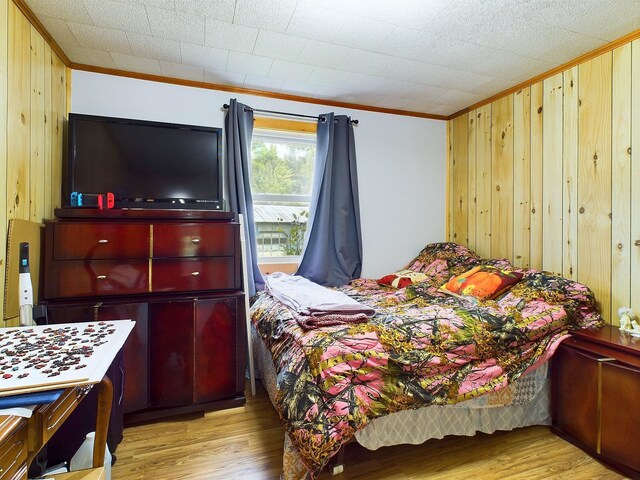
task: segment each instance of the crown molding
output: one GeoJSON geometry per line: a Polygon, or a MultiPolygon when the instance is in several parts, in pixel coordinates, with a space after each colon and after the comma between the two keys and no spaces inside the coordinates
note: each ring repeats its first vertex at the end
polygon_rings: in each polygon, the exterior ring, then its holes
{"type": "Polygon", "coordinates": [[[408,116],[438,120],[447,120],[448,116],[396,109],[385,108],[318,98],[286,94],[226,85],[195,81],[127,71],[75,63],[71,62],[70,69],[118,76],[171,84],[193,87],[212,90],[216,90],[278,99],[283,100],[331,106],[368,111],[379,113],[408,116]]]}
{"type": "Polygon", "coordinates": [[[448,121],[485,105],[537,83],[580,64],[588,61],[596,57],[611,51],[640,37],[640,29],[611,42],[561,65],[534,77],[517,85],[492,96],[484,100],[463,109],[449,116],[448,121]]]}

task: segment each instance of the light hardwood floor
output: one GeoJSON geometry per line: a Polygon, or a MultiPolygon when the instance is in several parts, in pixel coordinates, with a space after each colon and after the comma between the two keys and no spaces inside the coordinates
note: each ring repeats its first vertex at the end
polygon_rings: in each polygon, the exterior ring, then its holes
{"type": "MultiPolygon", "coordinates": [[[[263,388],[258,383],[258,393],[254,398],[248,394],[246,407],[207,414],[203,417],[183,417],[125,429],[124,440],[116,452],[117,461],[112,470],[112,480],[240,480],[277,479],[281,471],[283,428],[263,388]]],[[[430,441],[418,446],[399,446],[369,451],[356,444],[349,445],[345,457],[345,473],[334,477],[325,471],[319,479],[350,480],[354,479],[383,480],[532,479],[621,479],[625,478],[601,464],[570,444],[551,433],[547,427],[531,427],[514,431],[468,437],[453,437],[430,441]]]]}

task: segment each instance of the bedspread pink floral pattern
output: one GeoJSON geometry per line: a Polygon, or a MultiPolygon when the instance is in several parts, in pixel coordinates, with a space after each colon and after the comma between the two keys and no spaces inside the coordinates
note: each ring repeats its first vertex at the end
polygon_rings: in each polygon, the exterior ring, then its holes
{"type": "Polygon", "coordinates": [[[335,326],[306,331],[301,329],[289,310],[266,294],[260,293],[252,307],[252,320],[272,353],[277,373],[277,407],[293,443],[299,451],[303,461],[312,474],[318,472],[347,440],[374,418],[400,410],[418,408],[422,406],[454,403],[500,389],[547,359],[570,329],[594,327],[602,323],[592,293],[584,285],[544,272],[523,269],[524,279],[498,300],[475,303],[437,292],[437,288],[451,277],[475,265],[486,264],[509,267],[507,260],[484,260],[462,246],[450,243],[438,243],[427,246],[407,267],[428,274],[427,280],[400,290],[380,286],[373,280],[358,279],[339,289],[377,312],[367,323],[335,326]]]}

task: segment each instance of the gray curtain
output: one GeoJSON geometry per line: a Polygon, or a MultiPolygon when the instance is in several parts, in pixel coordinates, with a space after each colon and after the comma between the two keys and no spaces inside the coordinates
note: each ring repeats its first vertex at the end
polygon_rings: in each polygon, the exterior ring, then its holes
{"type": "Polygon", "coordinates": [[[360,276],[362,264],[362,247],[354,134],[350,117],[330,113],[318,117],[316,159],[306,240],[302,259],[296,274],[307,278],[322,285],[333,286],[343,285],[360,276]]]}
{"type": "Polygon", "coordinates": [[[264,289],[264,280],[257,264],[257,252],[256,231],[253,212],[253,203],[251,193],[249,171],[253,125],[253,111],[231,98],[225,119],[225,165],[229,198],[229,208],[231,212],[242,214],[244,219],[245,238],[247,247],[246,254],[248,282],[247,292],[251,297],[259,290],[264,289]]]}

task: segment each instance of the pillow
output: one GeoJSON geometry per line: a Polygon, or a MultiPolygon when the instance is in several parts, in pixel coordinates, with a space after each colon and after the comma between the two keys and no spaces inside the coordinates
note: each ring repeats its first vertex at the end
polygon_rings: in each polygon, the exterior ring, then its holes
{"type": "MultiPolygon", "coordinates": [[[[476,253],[461,245],[449,242],[427,244],[419,254],[403,268],[427,274],[432,270],[435,265],[443,265],[448,269],[457,269],[458,271],[451,274],[461,273],[475,265],[477,265],[480,258],[476,253]],[[460,266],[460,269],[455,268],[460,266]]],[[[438,268],[439,273],[443,268],[438,268]]],[[[446,278],[451,277],[448,274],[446,278]]]]}
{"type": "Polygon", "coordinates": [[[426,279],[428,275],[410,270],[403,270],[387,275],[377,280],[377,283],[381,285],[388,286],[400,289],[412,284],[420,282],[426,279]]]}
{"type": "Polygon", "coordinates": [[[439,291],[444,293],[466,298],[471,297],[480,300],[488,300],[495,299],[518,282],[523,278],[523,273],[514,271],[504,270],[492,266],[484,265],[480,265],[460,275],[453,277],[445,284],[440,287],[439,291]]]}

